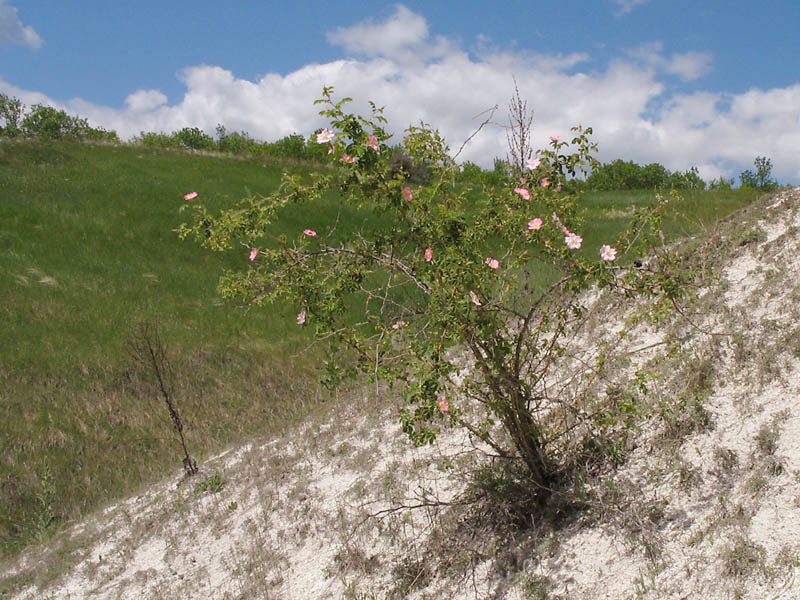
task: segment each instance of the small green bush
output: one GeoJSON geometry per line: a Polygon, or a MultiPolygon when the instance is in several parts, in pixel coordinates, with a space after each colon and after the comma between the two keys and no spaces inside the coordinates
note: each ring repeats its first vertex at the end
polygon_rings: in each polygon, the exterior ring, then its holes
{"type": "Polygon", "coordinates": [[[268,150],[269,154],[283,158],[300,159],[305,158],[305,139],[300,134],[292,134],[276,141],[268,145],[268,150]]]}
{"type": "Polygon", "coordinates": [[[24,112],[24,106],[20,100],[15,98],[10,98],[4,94],[0,94],[0,119],[2,119],[4,126],[0,128],[0,136],[11,137],[17,137],[22,135],[21,122],[22,116],[24,112]]]}
{"type": "Polygon", "coordinates": [[[198,493],[219,493],[224,487],[225,481],[217,470],[213,475],[208,476],[204,479],[196,484],[195,489],[198,493]]]}
{"type": "Polygon", "coordinates": [[[177,141],[179,147],[195,150],[216,150],[216,144],[213,138],[205,133],[197,127],[186,127],[174,133],[173,136],[177,141]]]}
{"type": "Polygon", "coordinates": [[[731,190],[736,182],[733,178],[727,179],[721,176],[717,179],[713,180],[709,182],[708,187],[709,190],[731,190]]]}
{"type": "Polygon", "coordinates": [[[236,132],[228,133],[223,125],[219,124],[216,129],[217,141],[217,150],[233,154],[245,154],[256,142],[250,138],[246,132],[236,132]]]}
{"type": "Polygon", "coordinates": [[[146,132],[142,132],[132,140],[135,143],[139,143],[150,148],[177,148],[179,145],[177,139],[171,135],[163,133],[146,132]]]}
{"type": "Polygon", "coordinates": [[[740,175],[741,186],[744,188],[754,189],[767,192],[775,190],[778,186],[778,182],[771,177],[772,167],[772,161],[768,158],[759,156],[754,161],[755,171],[749,170],[743,171],[740,175]]]}

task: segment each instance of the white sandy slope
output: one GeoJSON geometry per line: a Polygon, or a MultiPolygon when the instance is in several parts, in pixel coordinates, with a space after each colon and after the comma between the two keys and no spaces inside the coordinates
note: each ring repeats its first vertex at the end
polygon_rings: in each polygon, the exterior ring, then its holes
{"type": "MultiPolygon", "coordinates": [[[[411,449],[379,393],[373,391],[338,405],[329,420],[307,424],[281,439],[230,450],[203,463],[201,475],[189,481],[177,474],[72,526],[45,547],[30,548],[0,573],[23,582],[8,599],[226,599],[269,598],[290,600],[360,598],[481,599],[485,598],[620,599],[783,599],[800,597],[800,405],[800,189],[784,190],[741,217],[738,229],[708,233],[720,239],[719,281],[701,293],[701,308],[682,343],[683,369],[705,368],[712,377],[711,391],[703,401],[711,425],[665,443],[662,423],[655,417],[645,421],[624,465],[604,485],[618,494],[602,493],[606,508],[521,546],[515,568],[497,568],[497,558],[486,552],[460,572],[442,567],[449,549],[438,520],[459,510],[417,506],[457,499],[465,483],[459,473],[477,459],[470,439],[456,431],[445,432],[433,446],[411,449]],[[218,472],[225,485],[217,492],[196,490],[196,483],[218,472]]],[[[629,348],[653,347],[635,355],[636,366],[659,364],[659,345],[670,334],[642,325],[627,338],[629,348]]],[[[654,404],[666,399],[669,375],[651,388],[654,404]]]]}

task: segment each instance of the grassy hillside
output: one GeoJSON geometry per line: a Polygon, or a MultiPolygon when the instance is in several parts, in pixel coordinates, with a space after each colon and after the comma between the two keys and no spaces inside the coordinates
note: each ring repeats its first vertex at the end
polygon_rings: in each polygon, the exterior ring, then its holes
{"type": "Polygon", "coordinates": [[[294,415],[304,403],[305,358],[292,359],[299,349],[292,313],[247,312],[223,305],[214,290],[222,268],[246,261],[247,249],[214,255],[178,239],[172,230],[185,218],[178,211],[185,193],[196,189],[210,205],[226,205],[248,194],[266,194],[280,182],[281,166],[219,157],[152,151],[134,147],[27,143],[0,143],[0,287],[3,291],[0,345],[0,492],[0,543],[7,549],[35,535],[51,517],[69,518],[180,462],[179,447],[160,399],[152,393],[151,375],[132,360],[128,347],[133,328],[145,319],[158,322],[172,367],[172,383],[186,426],[190,450],[199,457],[238,438],[274,426],[276,419],[294,415]],[[45,473],[51,473],[54,492],[51,505],[39,500],[45,473]]]}
{"type": "MultiPolygon", "coordinates": [[[[312,354],[300,352],[307,345],[293,321],[297,306],[247,312],[222,303],[214,290],[222,268],[247,265],[247,247],[215,255],[177,238],[173,231],[185,218],[178,211],[185,193],[197,190],[208,207],[223,207],[249,194],[266,194],[278,184],[284,165],[224,157],[161,151],[137,147],[6,141],[0,144],[0,285],[0,480],[0,550],[11,553],[32,539],[46,537],[58,521],[73,518],[181,464],[180,448],[150,372],[130,356],[131,332],[143,321],[158,322],[171,365],[169,380],[186,426],[189,450],[198,458],[251,435],[267,433],[304,415],[319,402],[312,354]]],[[[667,235],[683,235],[698,230],[753,200],[753,192],[692,193],[672,207],[667,235]]],[[[601,193],[583,198],[586,247],[609,239],[626,224],[632,206],[652,201],[652,193],[601,193]]],[[[288,214],[285,232],[326,226],[336,212],[333,198],[306,213],[313,215],[301,223],[288,214]]],[[[302,171],[311,167],[294,164],[287,167],[302,171]]]]}

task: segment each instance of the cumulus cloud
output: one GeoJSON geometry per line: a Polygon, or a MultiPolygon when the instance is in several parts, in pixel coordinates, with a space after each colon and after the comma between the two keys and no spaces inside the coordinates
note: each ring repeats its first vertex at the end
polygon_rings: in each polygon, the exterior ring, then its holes
{"type": "MultiPolygon", "coordinates": [[[[621,158],[641,163],[658,162],[672,170],[685,170],[696,165],[704,178],[736,175],[760,155],[771,157],[778,180],[800,183],[799,128],[800,84],[781,89],[753,90],[738,94],[702,93],[676,94],[673,75],[692,79],[710,69],[711,57],[701,52],[666,56],[660,43],[648,44],[595,70],[581,69],[587,54],[553,55],[490,50],[471,55],[451,41],[432,38],[423,17],[399,5],[385,21],[365,22],[333,32],[331,40],[360,56],[321,64],[310,64],[286,75],[268,74],[255,81],[239,78],[219,66],[191,66],[179,74],[187,90],[180,102],[170,105],[158,90],[138,90],[127,97],[125,108],[115,109],[75,100],[52,104],[84,116],[94,124],[115,130],[125,139],[142,131],[172,131],[196,125],[212,135],[219,122],[230,131],[246,131],[259,140],[274,140],[293,133],[307,135],[326,124],[313,103],[325,85],[334,86],[337,97],[354,97],[353,110],[367,112],[369,99],[384,107],[397,142],[405,127],[424,121],[438,127],[454,151],[475,131],[489,108],[499,106],[492,123],[466,145],[459,158],[490,168],[494,158],[506,156],[506,107],[514,91],[514,78],[534,115],[534,144],[543,148],[551,135],[569,136],[571,126],[592,126],[603,162],[621,158]],[[370,51],[359,40],[377,40],[370,51]],[[419,51],[426,57],[416,60],[407,58],[419,51]]],[[[30,103],[41,95],[16,89],[0,80],[0,90],[30,103]]]]}
{"type": "Polygon", "coordinates": [[[7,95],[18,99],[28,106],[35,104],[49,105],[57,108],[66,110],[66,106],[50,98],[41,92],[22,89],[7,82],[0,78],[0,92],[7,95]]]}
{"type": "Polygon", "coordinates": [[[402,4],[394,6],[394,12],[384,20],[377,22],[372,19],[368,19],[349,27],[339,28],[327,34],[326,38],[330,44],[343,48],[345,52],[354,56],[371,58],[384,57],[394,62],[407,65],[420,64],[433,59],[437,59],[458,50],[449,40],[443,36],[430,37],[427,22],[424,17],[410,10],[402,4]]]}
{"type": "Polygon", "coordinates": [[[151,111],[162,105],[166,104],[168,99],[166,95],[157,90],[138,90],[126,98],[125,102],[128,106],[131,112],[140,112],[151,111]]]}
{"type": "Polygon", "coordinates": [[[667,57],[663,52],[663,43],[659,41],[654,41],[629,50],[628,55],[633,59],[650,68],[669,74],[676,75],[683,81],[689,81],[701,78],[710,73],[712,69],[713,55],[709,52],[692,51],[680,54],[673,54],[667,57]]]}
{"type": "Polygon", "coordinates": [[[18,16],[17,8],[6,4],[6,0],[0,0],[0,44],[22,45],[37,49],[43,45],[43,40],[32,27],[23,25],[18,16]]]}
{"type": "Polygon", "coordinates": [[[421,46],[427,42],[428,34],[428,26],[424,17],[413,12],[403,5],[396,5],[394,14],[381,23],[375,23],[371,18],[349,27],[341,28],[327,34],[327,38],[330,43],[343,46],[345,50],[351,53],[369,56],[392,56],[410,49],[421,46]]]}

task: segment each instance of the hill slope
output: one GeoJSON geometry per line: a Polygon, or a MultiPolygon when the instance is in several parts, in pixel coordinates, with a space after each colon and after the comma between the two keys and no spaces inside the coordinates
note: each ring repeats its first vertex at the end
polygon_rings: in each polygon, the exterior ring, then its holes
{"type": "Polygon", "coordinates": [[[378,390],[365,390],[280,439],[232,450],[204,463],[201,476],[188,481],[179,474],[79,522],[42,548],[30,548],[3,569],[6,598],[270,598],[291,599],[354,598],[556,598],[572,600],[606,598],[795,598],[800,596],[800,458],[800,197],[799,187],[764,199],[686,246],[702,273],[697,303],[658,329],[643,322],[629,329],[622,325],[631,307],[600,298],[595,305],[594,339],[613,339],[629,348],[628,360],[619,364],[619,380],[624,383],[637,370],[648,370],[653,377],[637,425],[628,442],[625,462],[610,477],[592,482],[591,499],[586,509],[504,532],[492,504],[472,502],[463,493],[481,456],[474,442],[453,431],[435,445],[413,450],[390,415],[397,408],[378,390]]]}

